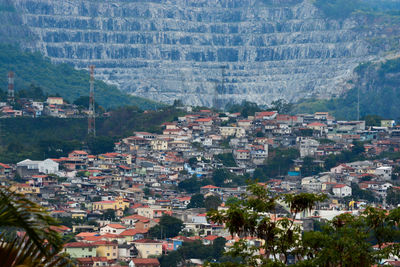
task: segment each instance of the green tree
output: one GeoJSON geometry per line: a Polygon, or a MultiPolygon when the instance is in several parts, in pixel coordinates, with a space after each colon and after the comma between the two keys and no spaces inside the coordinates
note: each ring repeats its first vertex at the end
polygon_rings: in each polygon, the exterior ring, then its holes
{"type": "Polygon", "coordinates": [[[114,221],[116,217],[115,212],[115,210],[111,209],[107,209],[107,210],[103,212],[103,218],[106,220],[114,221]]]}
{"type": "Polygon", "coordinates": [[[187,206],[188,209],[193,208],[203,208],[204,206],[204,196],[201,194],[196,194],[192,196],[190,202],[187,206]]]}
{"type": "Polygon", "coordinates": [[[390,188],[389,188],[387,192],[386,200],[388,204],[395,206],[398,206],[400,203],[400,191],[398,189],[390,188]]]}
{"type": "Polygon", "coordinates": [[[253,246],[248,244],[244,238],[235,243],[229,254],[234,257],[242,257],[244,266],[263,266],[271,263],[270,258],[250,253],[257,251],[261,248],[265,250],[267,256],[274,256],[272,262],[286,264],[291,251],[302,248],[299,242],[301,234],[301,230],[299,226],[294,224],[294,219],[296,215],[312,208],[316,203],[325,199],[326,195],[317,195],[305,193],[297,195],[286,194],[280,199],[287,204],[291,211],[291,216],[277,221],[274,216],[265,216],[265,214],[274,213],[276,204],[277,197],[272,195],[265,187],[255,184],[248,185],[248,194],[238,203],[234,203],[227,206],[229,210],[216,211],[218,210],[212,210],[207,214],[209,219],[216,223],[224,224],[231,235],[246,236],[250,236],[262,239],[265,242],[259,246],[253,246]]]}
{"type": "Polygon", "coordinates": [[[305,177],[315,175],[319,173],[324,170],[316,163],[314,163],[314,159],[311,157],[308,156],[303,158],[303,161],[301,169],[301,173],[303,177],[305,177]]]}
{"type": "Polygon", "coordinates": [[[223,154],[219,154],[215,156],[225,167],[237,167],[237,166],[236,162],[232,153],[227,153],[223,154]]]}
{"type": "Polygon", "coordinates": [[[87,143],[91,153],[96,155],[113,151],[114,147],[114,142],[113,138],[106,136],[96,136],[98,137],[90,138],[87,143]]]}
{"type": "Polygon", "coordinates": [[[201,186],[201,182],[195,177],[191,177],[191,178],[184,180],[178,183],[178,187],[179,189],[187,191],[189,193],[194,193],[199,192],[201,186]]]}
{"type": "Polygon", "coordinates": [[[366,126],[381,126],[381,120],[384,120],[384,118],[378,115],[367,115],[365,116],[361,119],[366,121],[365,122],[366,126]]]}
{"type": "Polygon", "coordinates": [[[298,150],[293,148],[287,149],[275,148],[277,149],[271,149],[269,156],[264,165],[259,166],[256,170],[255,174],[253,174],[253,179],[259,179],[259,181],[265,181],[266,179],[273,178],[278,176],[287,174],[287,173],[293,165],[293,160],[300,156],[298,150]]]}
{"type": "Polygon", "coordinates": [[[226,180],[231,176],[228,170],[224,169],[217,169],[213,172],[212,179],[212,180],[215,185],[220,187],[224,185],[226,180]]]}
{"type": "Polygon", "coordinates": [[[204,201],[204,205],[207,211],[209,211],[213,209],[217,209],[221,204],[222,202],[220,198],[220,197],[212,195],[207,197],[206,197],[204,201]]]}
{"type": "Polygon", "coordinates": [[[248,187],[248,193],[241,202],[228,205],[228,210],[208,212],[208,218],[216,223],[225,224],[227,229],[232,235],[236,234],[241,237],[254,237],[264,240],[260,245],[251,245],[244,238],[235,243],[233,247],[228,251],[228,255],[241,259],[240,264],[220,263],[212,263],[211,266],[285,266],[290,255],[298,260],[295,266],[371,266],[379,263],[390,255],[398,255],[400,248],[399,244],[394,242],[400,238],[400,207],[389,212],[385,210],[367,207],[358,217],[347,213],[342,214],[322,225],[319,231],[302,232],[301,228],[293,222],[297,214],[309,210],[319,202],[325,200],[327,196],[304,193],[295,195],[291,194],[280,196],[273,195],[260,185],[253,184],[248,187]],[[274,212],[277,199],[289,206],[290,216],[277,219],[274,212]],[[261,249],[265,250],[265,254],[261,255],[257,253],[261,249]],[[373,249],[372,245],[377,245],[378,249],[373,249]]]}
{"type": "Polygon", "coordinates": [[[193,157],[189,159],[188,162],[191,167],[194,168],[197,163],[198,162],[196,157],[193,157]]]}
{"type": "Polygon", "coordinates": [[[290,113],[293,107],[293,104],[287,102],[283,99],[279,99],[279,100],[272,101],[270,110],[275,110],[279,113],[283,114],[287,114],[290,113]]]}
{"type": "Polygon", "coordinates": [[[149,235],[154,238],[171,238],[177,236],[181,231],[184,227],[183,222],[180,220],[174,217],[167,215],[163,215],[160,220],[159,224],[149,229],[149,235]]]}

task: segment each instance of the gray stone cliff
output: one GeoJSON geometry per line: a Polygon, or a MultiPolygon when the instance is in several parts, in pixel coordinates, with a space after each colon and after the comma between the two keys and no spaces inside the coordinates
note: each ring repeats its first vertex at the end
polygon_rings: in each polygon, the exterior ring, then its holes
{"type": "Polygon", "coordinates": [[[181,99],[186,103],[211,106],[216,99],[219,106],[231,101],[239,102],[245,99],[262,104],[281,98],[291,101],[306,97],[327,97],[340,94],[344,89],[342,84],[351,77],[353,69],[360,63],[377,58],[377,54],[370,49],[366,34],[355,30],[361,25],[355,19],[342,21],[328,20],[307,0],[96,0],[13,0],[14,5],[24,25],[36,36],[34,44],[29,44],[30,48],[40,51],[54,61],[72,63],[78,68],[86,68],[91,64],[96,65],[96,76],[106,81],[118,85],[121,90],[137,95],[165,102],[181,99]]]}

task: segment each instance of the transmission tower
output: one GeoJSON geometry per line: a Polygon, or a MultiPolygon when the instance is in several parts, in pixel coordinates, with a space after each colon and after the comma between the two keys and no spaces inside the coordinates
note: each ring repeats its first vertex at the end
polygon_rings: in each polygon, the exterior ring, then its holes
{"type": "Polygon", "coordinates": [[[94,137],[96,133],[95,132],[95,109],[94,90],[94,70],[95,66],[94,65],[90,65],[90,90],[89,103],[88,122],[88,135],[90,135],[94,137]]]}
{"type": "Polygon", "coordinates": [[[14,96],[14,72],[10,71],[8,73],[8,97],[7,99],[10,104],[13,104],[15,99],[14,96]]]}

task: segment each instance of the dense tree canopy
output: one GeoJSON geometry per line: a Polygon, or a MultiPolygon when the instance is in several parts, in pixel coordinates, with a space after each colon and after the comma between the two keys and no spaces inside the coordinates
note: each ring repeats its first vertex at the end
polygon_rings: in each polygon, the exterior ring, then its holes
{"type": "Polygon", "coordinates": [[[300,226],[294,223],[297,214],[311,210],[317,203],[325,200],[326,196],[307,193],[301,193],[296,195],[288,194],[278,197],[273,195],[262,186],[253,184],[248,187],[248,195],[244,196],[243,200],[233,202],[227,205],[228,210],[214,211],[208,212],[208,218],[216,223],[224,224],[231,235],[237,235],[241,237],[253,237],[263,240],[260,244],[254,245],[248,243],[246,238],[240,239],[227,253],[232,256],[241,258],[240,264],[212,263],[211,266],[285,266],[292,259],[295,266],[371,266],[378,263],[389,255],[398,255],[400,247],[398,243],[390,243],[400,240],[400,208],[389,211],[367,207],[359,216],[343,213],[319,227],[319,231],[307,231],[303,232],[300,226]],[[290,215],[277,219],[275,207],[278,198],[290,208],[290,215]],[[376,244],[379,249],[371,248],[376,244]],[[258,253],[262,249],[263,253],[258,253]]]}
{"type": "Polygon", "coordinates": [[[149,229],[149,235],[154,238],[170,238],[178,236],[178,235],[184,227],[183,222],[180,220],[174,217],[167,215],[163,215],[160,220],[159,224],[149,229]]]}
{"type": "Polygon", "coordinates": [[[192,196],[190,202],[187,206],[188,210],[190,208],[203,208],[204,206],[204,196],[201,194],[196,194],[192,196]]]}

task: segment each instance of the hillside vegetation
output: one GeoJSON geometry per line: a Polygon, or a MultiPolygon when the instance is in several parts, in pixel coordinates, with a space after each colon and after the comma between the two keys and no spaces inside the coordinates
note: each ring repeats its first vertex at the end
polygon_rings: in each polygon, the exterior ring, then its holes
{"type": "MultiPolygon", "coordinates": [[[[25,52],[13,46],[0,44],[0,88],[4,90],[7,88],[7,73],[11,70],[15,72],[15,91],[28,88],[32,84],[41,87],[45,93],[52,94],[58,94],[67,100],[72,102],[81,96],[89,96],[89,72],[84,70],[75,70],[72,66],[65,64],[53,64],[49,59],[45,58],[39,53],[35,53],[25,52]]],[[[128,105],[134,105],[144,109],[154,108],[160,106],[158,103],[138,97],[130,96],[120,91],[117,87],[109,85],[101,81],[95,80],[95,91],[96,101],[102,106],[106,108],[128,105]]]]}
{"type": "Polygon", "coordinates": [[[123,107],[112,111],[109,118],[96,118],[96,126],[97,138],[88,140],[87,137],[87,119],[65,119],[49,117],[35,118],[9,118],[0,120],[0,162],[7,163],[15,163],[27,158],[40,160],[46,158],[52,158],[65,156],[74,149],[90,149],[93,154],[97,154],[112,151],[115,143],[121,138],[133,135],[133,131],[140,131],[161,132],[161,124],[167,121],[171,121],[176,117],[182,115],[182,111],[169,107],[155,111],[144,112],[136,107],[123,107]]]}
{"type": "Polygon", "coordinates": [[[314,5],[322,11],[328,18],[337,19],[343,19],[347,18],[352,14],[357,11],[361,12],[365,12],[373,14],[384,13],[388,15],[400,15],[400,13],[395,12],[400,10],[400,2],[391,0],[378,0],[380,1],[372,0],[315,0],[314,5]]]}
{"type": "Polygon", "coordinates": [[[378,115],[385,118],[400,119],[400,58],[396,58],[382,63],[367,63],[359,65],[355,71],[358,77],[353,81],[354,87],[341,97],[328,100],[310,99],[300,101],[294,105],[293,113],[313,113],[317,111],[329,111],[339,119],[357,119],[357,114],[358,88],[360,91],[360,117],[371,114],[378,115]]]}

